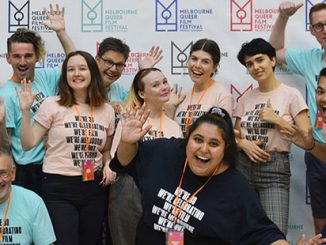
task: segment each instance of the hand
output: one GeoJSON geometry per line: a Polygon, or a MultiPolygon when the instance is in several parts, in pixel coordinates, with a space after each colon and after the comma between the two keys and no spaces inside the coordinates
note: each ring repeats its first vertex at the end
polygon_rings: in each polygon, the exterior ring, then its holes
{"type": "Polygon", "coordinates": [[[57,5],[56,3],[56,11],[53,11],[53,7],[51,3],[50,6],[50,11],[48,11],[45,7],[44,10],[48,18],[48,20],[43,21],[43,25],[56,32],[65,31],[64,9],[64,6],[61,11],[62,12],[60,12],[58,3],[57,5]]]}
{"type": "Polygon", "coordinates": [[[123,108],[122,103],[120,102],[110,102],[110,104],[113,108],[116,114],[120,114],[123,108]]]}
{"type": "Polygon", "coordinates": [[[264,163],[270,160],[271,158],[269,153],[259,147],[263,142],[259,141],[251,141],[244,139],[238,140],[239,143],[238,144],[239,146],[245,153],[250,159],[252,162],[257,163],[264,163]]]}
{"type": "Polygon", "coordinates": [[[117,181],[117,177],[116,172],[112,171],[110,168],[108,163],[104,165],[103,172],[103,177],[101,182],[103,185],[104,186],[108,186],[108,185],[113,183],[117,181]]]}
{"type": "Polygon", "coordinates": [[[5,107],[4,102],[1,96],[0,98],[0,123],[4,123],[5,121],[5,107]]]}
{"type": "Polygon", "coordinates": [[[145,102],[142,107],[134,109],[130,109],[121,113],[122,118],[121,119],[122,130],[120,142],[131,144],[137,143],[140,139],[142,139],[144,135],[148,132],[151,127],[151,125],[147,125],[144,129],[143,127],[149,115],[150,111],[145,109],[145,102]]]}
{"type": "Polygon", "coordinates": [[[149,52],[145,57],[141,58],[138,59],[138,63],[139,69],[150,68],[154,67],[157,63],[161,61],[163,57],[162,54],[162,48],[161,50],[159,46],[152,46],[149,52]]]}
{"type": "Polygon", "coordinates": [[[296,3],[288,1],[284,1],[286,2],[282,2],[279,6],[279,11],[280,15],[287,18],[295,14],[297,10],[303,6],[305,4],[301,3],[296,3]]]}
{"type": "Polygon", "coordinates": [[[312,127],[310,123],[309,126],[308,131],[303,130],[294,125],[290,125],[290,127],[280,129],[281,137],[282,139],[287,140],[306,150],[311,150],[314,146],[315,144],[312,132],[312,127]]]}
{"type": "Polygon", "coordinates": [[[32,93],[32,84],[30,80],[29,80],[27,84],[26,79],[23,79],[21,82],[22,91],[20,92],[17,87],[15,87],[19,100],[21,111],[29,111],[37,95],[32,93]]]}
{"type": "Polygon", "coordinates": [[[186,97],[187,96],[183,93],[182,92],[182,86],[179,87],[179,89],[177,84],[174,84],[170,94],[170,96],[169,101],[164,105],[171,106],[172,106],[176,108],[183,102],[186,97]]]}
{"type": "Polygon", "coordinates": [[[280,117],[277,115],[272,107],[270,99],[268,99],[267,102],[267,107],[263,109],[260,110],[259,115],[261,121],[263,121],[271,123],[277,124],[278,121],[280,117]]]}
{"type": "Polygon", "coordinates": [[[296,245],[311,245],[324,244],[322,243],[326,242],[326,238],[322,238],[322,235],[320,234],[316,235],[308,240],[307,242],[306,239],[306,238],[304,234],[302,234],[300,238],[296,243],[296,245]]]}

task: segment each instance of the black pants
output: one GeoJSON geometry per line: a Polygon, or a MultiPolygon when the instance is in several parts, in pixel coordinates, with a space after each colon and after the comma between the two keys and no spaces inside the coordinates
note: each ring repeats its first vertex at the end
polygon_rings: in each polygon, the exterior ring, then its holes
{"type": "Polygon", "coordinates": [[[21,165],[16,163],[16,176],[15,180],[12,184],[18,185],[33,191],[37,193],[38,195],[42,196],[41,194],[42,174],[42,164],[35,164],[21,165]]]}
{"type": "Polygon", "coordinates": [[[106,191],[99,183],[102,179],[102,175],[97,173],[94,181],[86,182],[82,182],[82,176],[66,176],[44,173],[42,187],[43,197],[49,212],[53,224],[57,239],[56,245],[96,245],[101,236],[101,228],[105,214],[105,205],[106,191]]]}

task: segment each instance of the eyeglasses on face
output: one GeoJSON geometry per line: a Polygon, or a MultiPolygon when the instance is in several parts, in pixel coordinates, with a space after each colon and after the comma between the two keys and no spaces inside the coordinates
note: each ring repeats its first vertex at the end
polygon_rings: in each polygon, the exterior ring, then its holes
{"type": "Polygon", "coordinates": [[[324,28],[325,25],[326,27],[326,23],[317,23],[312,25],[313,29],[317,32],[322,32],[324,28]]]}
{"type": "Polygon", "coordinates": [[[116,63],[110,59],[106,59],[102,57],[100,57],[103,61],[104,63],[107,68],[111,68],[111,67],[115,66],[117,70],[122,71],[125,67],[126,66],[125,63],[116,63]]]}
{"type": "Polygon", "coordinates": [[[13,169],[10,169],[6,170],[0,170],[0,178],[3,180],[8,178],[9,177],[12,170],[13,169]]]}

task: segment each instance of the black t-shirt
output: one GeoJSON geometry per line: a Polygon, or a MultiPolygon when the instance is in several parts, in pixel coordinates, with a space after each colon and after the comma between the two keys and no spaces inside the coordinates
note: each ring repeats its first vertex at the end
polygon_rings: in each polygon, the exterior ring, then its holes
{"type": "MultiPolygon", "coordinates": [[[[235,169],[229,169],[213,177],[203,190],[196,195],[178,216],[176,228],[184,231],[186,245],[199,244],[205,245],[228,244],[269,244],[285,237],[266,215],[253,188],[249,185],[244,176],[235,169]]],[[[115,156],[110,165],[111,169],[118,172],[128,171],[134,177],[142,196],[143,215],[137,230],[137,244],[142,245],[165,245],[165,231],[173,226],[174,216],[174,203],[176,199],[177,190],[186,157],[184,139],[160,139],[139,143],[139,152],[127,168],[123,168],[115,156]]],[[[193,174],[187,166],[181,189],[181,196],[178,203],[179,207],[201,186],[205,183],[208,177],[200,177],[193,174]]]]}

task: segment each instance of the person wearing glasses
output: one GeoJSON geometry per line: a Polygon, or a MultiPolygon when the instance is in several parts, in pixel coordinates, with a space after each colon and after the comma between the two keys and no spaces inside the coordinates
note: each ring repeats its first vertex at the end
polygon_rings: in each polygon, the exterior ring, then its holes
{"type": "MultiPolygon", "coordinates": [[[[326,44],[326,30],[325,26],[326,20],[326,3],[319,3],[310,8],[309,17],[309,28],[311,35],[315,37],[321,47],[310,49],[293,49],[285,47],[285,29],[289,18],[297,12],[303,5],[303,3],[288,2],[282,2],[279,6],[279,13],[270,36],[269,41],[276,50],[277,60],[282,63],[287,64],[288,69],[294,73],[303,76],[306,81],[308,105],[309,109],[309,116],[312,126],[313,134],[316,141],[321,143],[325,143],[322,131],[323,124],[321,114],[318,110],[316,103],[316,90],[318,82],[318,76],[321,69],[325,67],[326,63],[326,56],[325,52],[326,44]]],[[[312,213],[314,220],[315,232],[319,234],[326,223],[326,187],[325,183],[326,175],[326,164],[321,161],[310,152],[306,150],[305,155],[305,159],[307,171],[307,181],[309,188],[311,201],[312,213]]]]}
{"type": "Polygon", "coordinates": [[[36,244],[43,245],[54,244],[56,238],[50,218],[49,214],[42,198],[32,191],[19,186],[11,184],[15,180],[16,167],[10,154],[7,150],[0,147],[0,214],[1,220],[0,229],[0,244],[36,244]]]}

